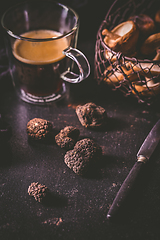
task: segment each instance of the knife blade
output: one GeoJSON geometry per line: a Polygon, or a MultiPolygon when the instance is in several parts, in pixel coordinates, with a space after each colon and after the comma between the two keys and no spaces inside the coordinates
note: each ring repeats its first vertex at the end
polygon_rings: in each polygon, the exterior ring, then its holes
{"type": "Polygon", "coordinates": [[[141,170],[144,166],[146,162],[148,162],[151,156],[159,142],[160,138],[160,118],[158,121],[151,130],[141,146],[137,154],[137,160],[136,162],[130,171],[128,175],[121,186],[109,210],[107,214],[107,218],[109,219],[115,216],[118,211],[124,202],[127,197],[130,193],[135,182],[140,173],[141,170]]]}

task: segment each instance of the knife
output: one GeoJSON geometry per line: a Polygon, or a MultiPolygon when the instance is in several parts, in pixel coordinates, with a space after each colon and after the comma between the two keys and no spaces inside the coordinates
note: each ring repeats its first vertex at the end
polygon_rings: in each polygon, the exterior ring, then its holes
{"type": "Polygon", "coordinates": [[[151,130],[140,148],[137,154],[137,160],[136,162],[130,171],[128,175],[124,181],[117,194],[108,212],[107,217],[109,219],[110,219],[115,216],[118,211],[130,193],[135,182],[141,170],[148,161],[150,158],[155,149],[159,142],[160,138],[160,120],[158,120],[158,121],[151,130]]]}

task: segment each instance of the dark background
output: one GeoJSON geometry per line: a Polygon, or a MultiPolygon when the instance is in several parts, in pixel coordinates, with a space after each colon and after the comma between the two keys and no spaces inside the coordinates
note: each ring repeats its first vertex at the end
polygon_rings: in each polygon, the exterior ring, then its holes
{"type": "MultiPolygon", "coordinates": [[[[12,86],[9,73],[1,74],[0,83],[0,112],[2,116],[10,125],[12,129],[12,138],[6,143],[0,142],[0,240],[7,240],[15,239],[20,240],[47,240],[51,239],[62,240],[102,240],[106,239],[113,240],[138,240],[142,239],[149,240],[159,240],[160,234],[159,224],[160,220],[160,153],[158,145],[149,162],[139,177],[133,192],[119,213],[116,219],[109,221],[106,216],[117,192],[136,160],[136,153],[150,130],[160,117],[160,111],[159,104],[149,106],[137,103],[137,99],[127,98],[117,91],[113,92],[104,87],[99,87],[94,78],[94,56],[96,37],[99,26],[106,14],[112,1],[95,1],[87,0],[79,7],[77,1],[68,1],[68,5],[74,8],[80,15],[80,26],[78,48],[85,53],[91,65],[91,75],[83,83],[70,85],[70,96],[64,101],[46,107],[35,106],[22,102],[16,95],[12,86]],[[91,176],[85,177],[78,176],[65,165],[63,160],[65,152],[55,144],[33,143],[28,142],[26,131],[27,122],[34,117],[40,117],[53,122],[56,132],[68,125],[72,125],[78,127],[80,131],[80,137],[91,137],[102,147],[103,155],[99,167],[91,176]],[[106,128],[100,131],[84,128],[80,123],[75,112],[76,104],[92,101],[105,108],[108,115],[108,123],[106,128]],[[27,192],[28,186],[35,181],[46,185],[52,193],[52,201],[47,204],[41,204],[35,201],[27,192]]],[[[1,36],[1,73],[7,70],[8,66],[4,50],[4,44],[1,36]]],[[[0,8],[1,13],[12,4],[18,1],[5,1],[0,8]]],[[[67,0],[62,2],[66,4],[67,0]]]]}

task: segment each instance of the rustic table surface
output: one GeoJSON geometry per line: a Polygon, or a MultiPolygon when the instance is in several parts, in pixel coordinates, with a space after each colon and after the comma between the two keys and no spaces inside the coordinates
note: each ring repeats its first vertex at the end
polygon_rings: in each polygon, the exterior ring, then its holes
{"type": "Polygon", "coordinates": [[[80,30],[78,46],[88,58],[91,65],[91,75],[83,82],[76,85],[69,85],[69,95],[63,101],[45,107],[30,105],[20,100],[16,95],[13,88],[9,85],[10,77],[6,77],[6,83],[1,81],[0,112],[4,118],[10,125],[12,129],[12,136],[8,143],[1,143],[0,168],[0,240],[18,239],[23,240],[30,240],[34,239],[45,240],[53,239],[86,240],[90,239],[97,240],[135,239],[158,240],[160,235],[160,230],[159,226],[160,218],[160,153],[158,145],[143,173],[140,177],[135,189],[118,218],[111,221],[107,219],[107,213],[120,187],[136,160],[136,153],[150,130],[160,117],[160,106],[148,106],[137,103],[137,99],[125,98],[120,92],[112,92],[104,88],[98,87],[94,79],[94,50],[97,28],[104,16],[100,16],[96,23],[92,12],[89,22],[95,24],[95,29],[84,36],[87,27],[84,20],[88,13],[89,6],[84,6],[79,12],[82,23],[80,30]],[[80,137],[91,137],[102,147],[103,155],[100,166],[91,176],[83,177],[77,175],[67,167],[64,161],[65,151],[59,148],[54,142],[49,144],[28,142],[26,131],[27,122],[35,116],[52,121],[57,131],[68,125],[76,126],[80,131],[80,137]],[[106,128],[100,131],[83,128],[78,119],[75,110],[76,105],[88,102],[93,102],[105,108],[109,119],[106,128]],[[53,195],[52,201],[45,204],[38,203],[26,192],[31,182],[38,182],[47,186],[53,195]]]}

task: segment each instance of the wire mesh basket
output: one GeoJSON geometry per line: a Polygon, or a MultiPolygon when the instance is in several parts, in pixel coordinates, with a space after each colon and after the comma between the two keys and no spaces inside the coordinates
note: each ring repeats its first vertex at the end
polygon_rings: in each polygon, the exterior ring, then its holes
{"type": "MultiPolygon", "coordinates": [[[[128,20],[131,16],[135,16],[141,14],[145,14],[149,16],[154,19],[158,4],[159,4],[158,0],[127,0],[116,0],[112,5],[107,14],[104,20],[101,24],[98,31],[97,36],[95,48],[95,77],[99,85],[100,84],[106,84],[113,90],[119,90],[123,92],[124,96],[133,96],[137,98],[138,102],[145,103],[149,105],[154,102],[159,98],[160,94],[160,60],[155,58],[139,58],[136,56],[128,56],[124,55],[121,51],[115,51],[108,46],[105,42],[103,33],[104,29],[108,29],[110,31],[118,25],[128,20]]],[[[158,31],[155,32],[160,32],[160,26],[158,31]]]]}

